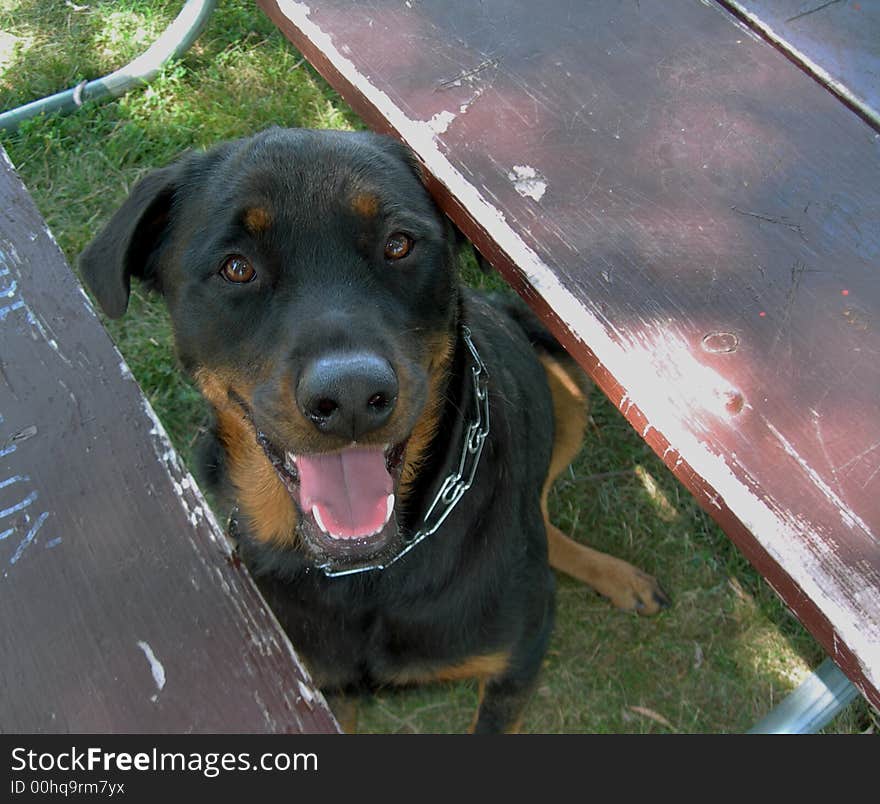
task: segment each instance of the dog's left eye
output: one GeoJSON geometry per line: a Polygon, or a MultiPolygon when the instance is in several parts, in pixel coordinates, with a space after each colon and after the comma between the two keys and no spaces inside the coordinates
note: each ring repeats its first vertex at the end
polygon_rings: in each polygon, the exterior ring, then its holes
{"type": "Polygon", "coordinates": [[[407,256],[412,250],[414,242],[408,235],[400,232],[391,235],[386,242],[384,252],[385,258],[392,261],[400,260],[407,256]]]}
{"type": "Polygon", "coordinates": [[[221,276],[227,281],[233,283],[246,283],[251,281],[256,277],[256,272],[251,263],[244,257],[240,255],[233,255],[226,258],[221,267],[220,272],[221,276]]]}

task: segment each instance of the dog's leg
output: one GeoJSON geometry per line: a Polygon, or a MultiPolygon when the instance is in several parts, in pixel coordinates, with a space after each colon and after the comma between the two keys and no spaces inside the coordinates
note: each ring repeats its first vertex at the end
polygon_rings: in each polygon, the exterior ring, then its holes
{"type": "Polygon", "coordinates": [[[587,422],[588,406],[583,382],[578,382],[579,368],[570,370],[554,358],[543,356],[540,360],[544,366],[553,399],[555,424],[555,436],[549,472],[542,491],[541,506],[547,532],[550,564],[554,568],[584,582],[621,609],[632,610],[644,615],[654,614],[669,604],[669,600],[655,579],[629,563],[583,545],[569,538],[550,522],[547,503],[549,492],[555,480],[568,466],[580,450],[587,422]]]}
{"type": "MultiPolygon", "coordinates": [[[[524,626],[533,637],[519,640],[515,647],[486,654],[480,654],[440,667],[408,669],[395,675],[392,680],[399,685],[456,681],[475,679],[479,681],[479,701],[476,714],[469,730],[473,733],[499,733],[518,731],[523,710],[532,692],[552,628],[554,598],[553,594],[554,578],[548,573],[544,606],[536,604],[537,618],[524,626]]],[[[331,706],[335,710],[335,700],[331,706]]]]}
{"type": "Polygon", "coordinates": [[[669,599],[655,579],[627,562],[573,541],[552,524],[547,522],[549,557],[551,566],[587,584],[597,592],[606,597],[618,608],[634,611],[644,615],[653,615],[669,605],[669,599]]]}
{"type": "Polygon", "coordinates": [[[470,731],[475,734],[486,733],[500,733],[515,734],[520,732],[523,712],[533,690],[534,684],[523,684],[500,680],[480,681],[480,704],[470,731]]]}
{"type": "Polygon", "coordinates": [[[534,690],[553,627],[555,598],[554,589],[555,583],[553,575],[548,573],[545,604],[537,619],[530,624],[528,633],[510,654],[509,661],[504,671],[494,676],[480,679],[480,696],[478,709],[470,731],[474,733],[519,733],[525,708],[534,690]]]}

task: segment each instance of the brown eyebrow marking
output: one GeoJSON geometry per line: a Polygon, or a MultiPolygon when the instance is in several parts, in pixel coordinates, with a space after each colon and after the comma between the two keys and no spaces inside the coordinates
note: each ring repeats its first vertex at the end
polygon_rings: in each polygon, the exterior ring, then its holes
{"type": "Polygon", "coordinates": [[[271,225],[273,220],[271,212],[264,207],[253,207],[246,210],[243,217],[244,224],[247,230],[252,234],[259,234],[265,232],[271,225]]]}
{"type": "Polygon", "coordinates": [[[362,192],[354,196],[351,202],[352,209],[358,214],[364,217],[373,217],[379,212],[379,199],[374,195],[367,192],[362,192]]]}

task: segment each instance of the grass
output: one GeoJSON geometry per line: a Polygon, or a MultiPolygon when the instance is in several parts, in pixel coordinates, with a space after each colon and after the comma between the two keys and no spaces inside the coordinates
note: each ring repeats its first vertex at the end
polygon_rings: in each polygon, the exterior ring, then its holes
{"type": "MultiPolygon", "coordinates": [[[[594,392],[591,427],[585,450],[553,493],[552,508],[560,528],[657,575],[674,600],[673,608],[650,620],[619,612],[578,584],[560,578],[558,622],[537,693],[526,714],[526,732],[742,732],[762,716],[822,660],[822,651],[714,524],[601,394],[594,392]]],[[[357,128],[363,125],[249,1],[225,0],[192,50],[149,87],[108,103],[87,105],[75,115],[31,120],[2,141],[71,263],[140,175],[173,159],[180,151],[251,133],[269,125],[357,128]]],[[[6,109],[112,71],[142,51],[178,12],[181,3],[162,0],[80,0],[76,3],[0,0],[0,108],[6,109]]],[[[204,403],[176,369],[168,321],[161,302],[135,289],[128,316],[107,326],[184,458],[190,457],[195,437],[206,422],[204,403]]],[[[411,690],[384,692],[362,705],[361,728],[367,731],[462,731],[469,725],[478,696],[474,684],[459,683],[411,690]]],[[[877,715],[861,702],[847,710],[827,730],[848,733],[878,730],[877,715]]],[[[469,281],[498,283],[469,270],[469,281]]]]}

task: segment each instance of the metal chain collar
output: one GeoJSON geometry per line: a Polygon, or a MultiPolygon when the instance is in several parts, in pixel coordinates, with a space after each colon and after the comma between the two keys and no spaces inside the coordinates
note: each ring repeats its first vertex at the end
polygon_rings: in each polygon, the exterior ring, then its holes
{"type": "MultiPolygon", "coordinates": [[[[329,579],[377,570],[383,570],[396,562],[440,528],[473,483],[485,441],[490,431],[488,385],[488,370],[473,342],[469,328],[463,324],[461,328],[463,340],[469,351],[473,362],[471,369],[474,398],[472,420],[467,427],[457,470],[448,475],[443,482],[423,518],[421,527],[405,540],[404,547],[392,557],[384,562],[333,571],[327,563],[319,567],[329,579]]],[[[231,536],[237,536],[237,505],[230,516],[228,528],[231,536]]]]}

